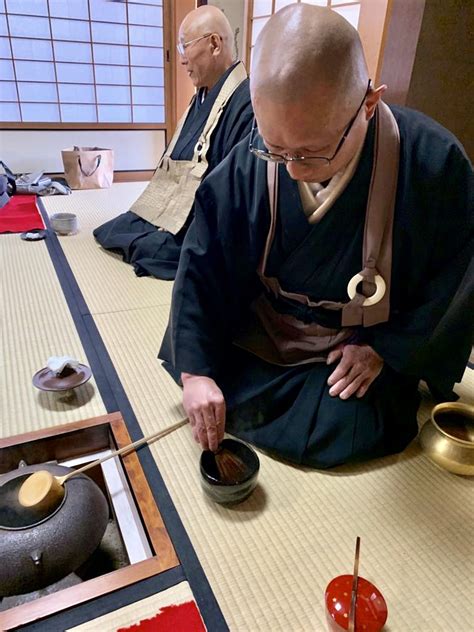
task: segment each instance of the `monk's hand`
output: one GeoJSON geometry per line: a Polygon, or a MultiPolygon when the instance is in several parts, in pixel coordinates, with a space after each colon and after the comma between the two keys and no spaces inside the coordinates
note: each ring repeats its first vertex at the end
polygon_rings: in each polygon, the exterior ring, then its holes
{"type": "Polygon", "coordinates": [[[183,405],[191,426],[194,439],[206,450],[216,451],[224,437],[226,408],[223,394],[214,380],[208,377],[181,373],[183,388],[183,405]]]}
{"type": "Polygon", "coordinates": [[[383,360],[376,352],[373,348],[365,344],[341,344],[329,353],[327,361],[328,365],[333,363],[339,361],[336,368],[329,377],[327,382],[330,387],[329,394],[332,396],[338,396],[342,399],[347,399],[355,394],[359,398],[363,397],[372,383],[381,372],[383,365],[383,360]]]}

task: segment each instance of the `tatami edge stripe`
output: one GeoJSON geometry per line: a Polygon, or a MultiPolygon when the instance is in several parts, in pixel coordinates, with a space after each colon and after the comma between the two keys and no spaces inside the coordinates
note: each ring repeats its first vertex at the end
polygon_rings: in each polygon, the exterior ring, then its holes
{"type": "MultiPolygon", "coordinates": [[[[38,199],[38,206],[41,212],[47,228],[46,245],[66,301],[91,368],[96,383],[106,409],[109,413],[118,410],[116,398],[111,384],[108,379],[106,368],[103,364],[98,353],[100,347],[93,344],[90,333],[83,318],[88,312],[84,299],[57,237],[51,227],[48,215],[43,204],[42,200],[38,199]]],[[[112,362],[106,352],[103,356],[105,363],[112,362]]],[[[104,351],[106,347],[102,344],[104,351]]]]}
{"type": "MultiPolygon", "coordinates": [[[[41,199],[37,201],[48,230],[46,242],[50,256],[97,385],[105,406],[108,412],[120,411],[133,440],[143,437],[143,433],[111,359],[64,252],[56,235],[51,228],[48,215],[41,199]]],[[[228,627],[206,576],[158,468],[148,447],[144,446],[137,452],[152,492],[157,503],[181,564],[207,628],[213,632],[227,631],[228,627]]],[[[46,621],[54,621],[55,617],[46,621]]]]}
{"type": "Polygon", "coordinates": [[[139,582],[94,599],[73,609],[64,611],[52,617],[28,625],[15,628],[17,632],[23,631],[34,632],[63,632],[67,629],[82,624],[118,609],[129,605],[172,587],[187,580],[183,568],[179,566],[139,582]]]}

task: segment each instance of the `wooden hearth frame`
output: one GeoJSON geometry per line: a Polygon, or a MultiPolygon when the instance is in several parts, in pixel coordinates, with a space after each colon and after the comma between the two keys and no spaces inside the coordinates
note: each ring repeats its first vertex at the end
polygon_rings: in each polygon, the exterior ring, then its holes
{"type": "MultiPolygon", "coordinates": [[[[155,555],[148,559],[119,569],[57,592],[0,613],[0,630],[8,630],[38,620],[178,566],[179,561],[151,491],[136,453],[132,452],[120,458],[126,474],[147,534],[155,555]]],[[[119,448],[130,443],[131,439],[121,414],[117,412],[93,418],[69,423],[37,431],[0,439],[0,474],[16,469],[22,458],[29,465],[55,459],[64,460],[104,449],[119,448]]]]}

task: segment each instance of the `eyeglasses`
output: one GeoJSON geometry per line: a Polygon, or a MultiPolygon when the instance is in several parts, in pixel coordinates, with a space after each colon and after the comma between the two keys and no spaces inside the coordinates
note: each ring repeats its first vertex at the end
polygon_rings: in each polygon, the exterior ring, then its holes
{"type": "Polygon", "coordinates": [[[333,161],[341,149],[353,126],[371,88],[371,79],[369,79],[366,91],[362,100],[355,114],[350,121],[343,134],[338,144],[334,153],[331,157],[315,156],[289,156],[266,151],[255,147],[253,143],[255,133],[258,133],[255,117],[254,119],[250,135],[249,146],[249,151],[259,158],[265,161],[279,163],[300,162],[324,163],[327,167],[333,161]]]}
{"type": "Polygon", "coordinates": [[[182,57],[185,53],[185,49],[191,45],[191,44],[196,43],[196,42],[211,36],[214,33],[208,33],[208,34],[195,38],[187,42],[183,43],[178,43],[176,49],[177,47],[178,52],[182,57]]]}

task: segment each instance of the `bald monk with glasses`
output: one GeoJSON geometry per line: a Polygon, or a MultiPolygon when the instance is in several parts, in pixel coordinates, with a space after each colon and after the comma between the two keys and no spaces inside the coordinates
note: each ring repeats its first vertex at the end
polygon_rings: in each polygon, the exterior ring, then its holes
{"type": "Polygon", "coordinates": [[[268,21],[255,44],[250,85],[255,118],[252,132],[202,184],[196,195],[195,220],[184,243],[168,328],[159,355],[168,371],[183,388],[183,402],[197,442],[215,451],[226,431],[291,462],[322,469],[402,451],[417,434],[418,382],[423,378],[440,397],[450,397],[453,384],[461,379],[472,346],[472,275],[468,270],[473,244],[473,172],[458,139],[434,121],[408,108],[387,106],[382,99],[386,86],[371,85],[358,32],[332,10],[300,3],[283,8],[268,21]]]}

